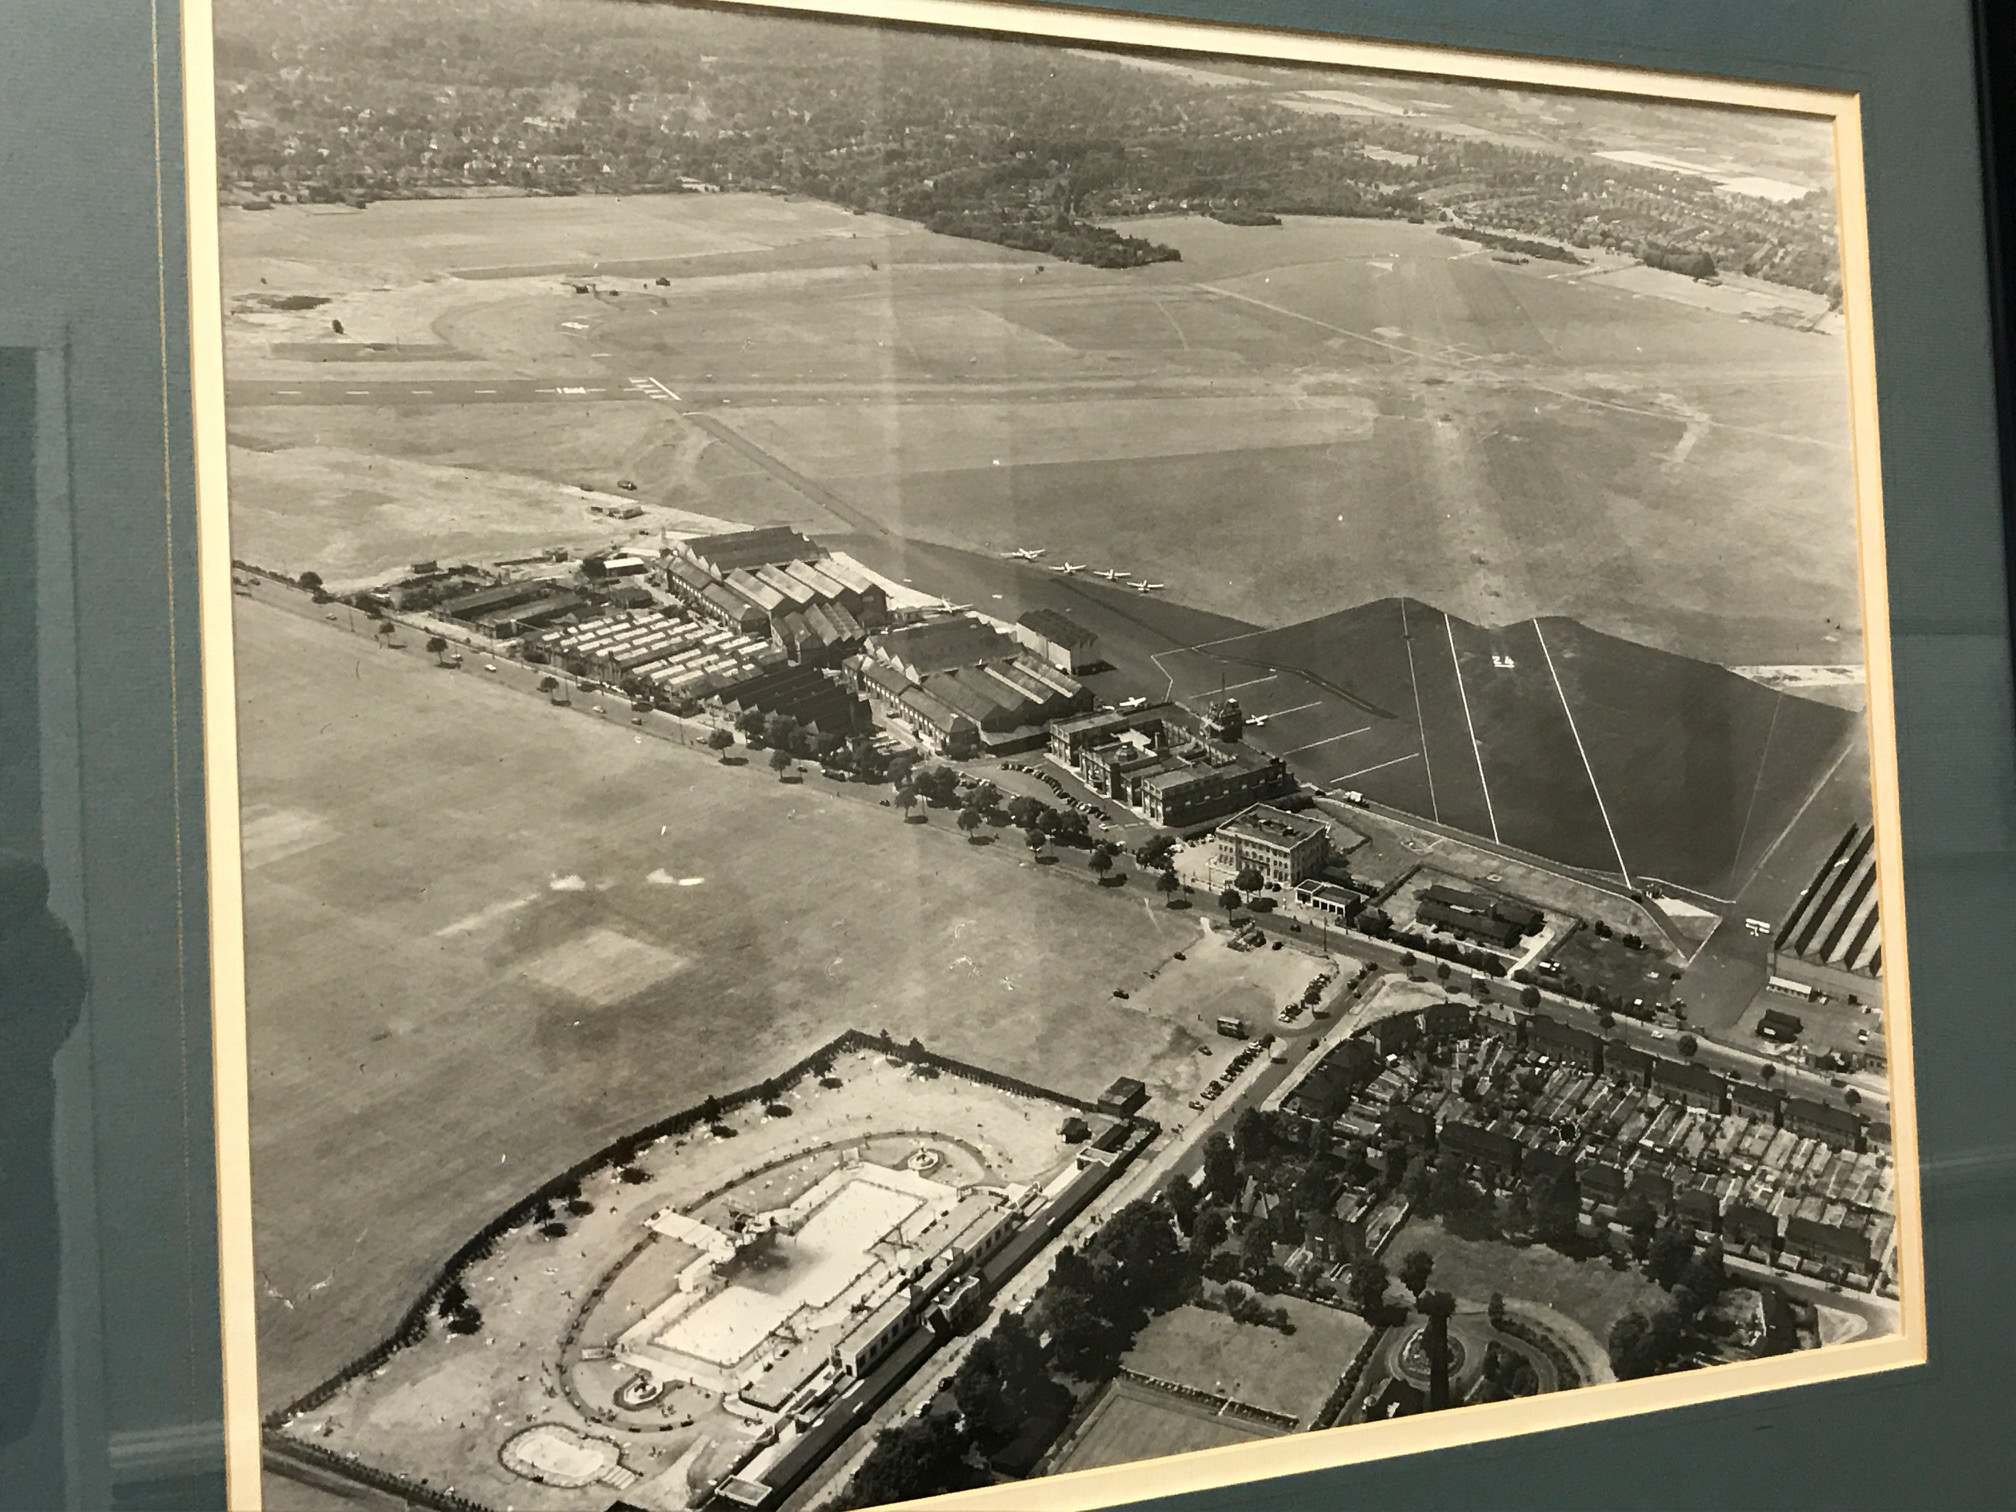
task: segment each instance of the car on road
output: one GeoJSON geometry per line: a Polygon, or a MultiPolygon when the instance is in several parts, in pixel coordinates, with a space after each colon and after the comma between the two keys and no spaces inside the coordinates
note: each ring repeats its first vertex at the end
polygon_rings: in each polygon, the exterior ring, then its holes
{"type": "Polygon", "coordinates": [[[338,615],[332,612],[327,612],[324,617],[326,621],[335,622],[338,620],[338,615]]]}
{"type": "Polygon", "coordinates": [[[1203,1057],[1210,1057],[1213,1053],[1212,1048],[1208,1045],[1200,1045],[1198,1048],[1198,1054],[1203,1057]]]}
{"type": "Polygon", "coordinates": [[[493,662],[486,662],[484,665],[484,671],[491,673],[496,673],[498,669],[497,665],[493,662]]]}
{"type": "Polygon", "coordinates": [[[625,479],[618,480],[618,488],[624,491],[635,492],[638,486],[633,480],[625,479]]]}
{"type": "Polygon", "coordinates": [[[1665,1030],[1661,1029],[1654,1029],[1650,1036],[1656,1041],[1662,1041],[1667,1038],[1667,1034],[1665,1030]]]}
{"type": "Polygon", "coordinates": [[[1113,990],[1113,997],[1124,1000],[1129,999],[1129,994],[1125,988],[1117,988],[1113,990]]]}

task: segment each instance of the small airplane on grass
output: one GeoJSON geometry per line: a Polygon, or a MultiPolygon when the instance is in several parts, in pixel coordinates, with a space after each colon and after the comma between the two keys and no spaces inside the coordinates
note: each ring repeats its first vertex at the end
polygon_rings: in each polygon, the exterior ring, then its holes
{"type": "Polygon", "coordinates": [[[1047,548],[1017,548],[1001,553],[1003,559],[1027,561],[1033,562],[1045,555],[1047,548]]]}
{"type": "Polygon", "coordinates": [[[1162,583],[1143,580],[1134,580],[1127,585],[1139,593],[1151,593],[1163,590],[1166,585],[1162,583]]]}
{"type": "Polygon", "coordinates": [[[940,597],[934,607],[941,612],[952,613],[962,613],[970,610],[973,606],[969,604],[955,603],[948,598],[940,597]]]}
{"type": "Polygon", "coordinates": [[[1060,564],[1052,564],[1050,569],[1056,572],[1067,575],[1079,573],[1085,571],[1085,564],[1075,564],[1067,561],[1060,564]]]}
{"type": "Polygon", "coordinates": [[[1130,572],[1125,569],[1100,569],[1095,571],[1095,575],[1109,582],[1113,582],[1130,577],[1130,572]]]}
{"type": "Polygon", "coordinates": [[[1130,712],[1145,707],[1148,701],[1145,697],[1135,696],[1120,701],[1117,707],[1121,712],[1130,712]]]}

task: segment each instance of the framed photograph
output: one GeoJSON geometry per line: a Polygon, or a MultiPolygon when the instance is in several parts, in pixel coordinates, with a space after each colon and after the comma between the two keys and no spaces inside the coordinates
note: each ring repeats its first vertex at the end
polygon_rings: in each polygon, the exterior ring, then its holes
{"type": "Polygon", "coordinates": [[[1099,1506],[1924,1363],[1926,1327],[1874,344],[1858,98],[1845,93],[980,0],[700,5],[583,0],[190,1],[186,62],[232,1505],[342,1499],[492,1511],[1099,1506]]]}

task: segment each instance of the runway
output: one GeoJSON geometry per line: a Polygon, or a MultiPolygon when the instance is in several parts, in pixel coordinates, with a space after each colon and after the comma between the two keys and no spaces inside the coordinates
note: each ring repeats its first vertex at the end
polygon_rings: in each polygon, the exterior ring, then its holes
{"type": "Polygon", "coordinates": [[[231,408],[300,405],[428,406],[433,405],[614,402],[629,402],[665,398],[654,390],[629,385],[604,373],[585,378],[428,380],[373,378],[231,382],[226,393],[231,408]]]}
{"type": "Polygon", "coordinates": [[[1092,399],[1227,399],[1267,397],[1265,385],[1245,378],[1099,378],[1023,381],[974,378],[936,381],[812,380],[724,383],[702,378],[630,376],[603,371],[584,376],[437,379],[385,376],[379,371],[342,378],[241,380],[228,383],[227,396],[232,408],[358,404],[403,407],[492,403],[570,403],[649,400],[708,410],[765,405],[1004,403],[1077,403],[1092,399]]]}

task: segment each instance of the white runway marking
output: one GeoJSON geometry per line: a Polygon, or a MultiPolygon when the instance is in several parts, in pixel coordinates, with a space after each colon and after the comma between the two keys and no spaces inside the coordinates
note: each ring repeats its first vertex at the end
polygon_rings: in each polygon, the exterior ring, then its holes
{"type": "Polygon", "coordinates": [[[1411,641],[1411,633],[1408,628],[1405,599],[1400,603],[1404,644],[1406,648],[1417,716],[1417,735],[1421,742],[1420,749],[1427,779],[1433,817],[1439,823],[1439,806],[1436,797],[1432,774],[1432,762],[1428,754],[1425,730],[1411,641]]]}
{"type": "Polygon", "coordinates": [[[1272,719],[1282,717],[1322,706],[1321,700],[1309,702],[1286,709],[1263,711],[1261,717],[1272,719]]]}
{"type": "Polygon", "coordinates": [[[1453,671],[1455,675],[1477,766],[1478,773],[1485,800],[1494,843],[1498,843],[1500,838],[1493,805],[1481,760],[1481,752],[1475,732],[1453,636],[1453,621],[1445,611],[1445,627],[1448,637],[1453,671]]]}
{"type": "Polygon", "coordinates": [[[350,396],[364,396],[368,395],[370,391],[366,390],[346,390],[345,393],[350,396]]]}
{"type": "Polygon", "coordinates": [[[1330,786],[1334,788],[1361,776],[1420,757],[1423,753],[1419,751],[1357,770],[1333,781],[1330,786]]]}
{"type": "Polygon", "coordinates": [[[1284,757],[1340,741],[1368,731],[1373,727],[1368,725],[1347,732],[1308,743],[1281,753],[1284,757]]]}
{"type": "Polygon", "coordinates": [[[1627,886],[1631,886],[1631,875],[1625,863],[1605,804],[1567,701],[1538,621],[1534,620],[1533,626],[1568,723],[1594,794],[1617,860],[1620,872],[1627,886]]]}

